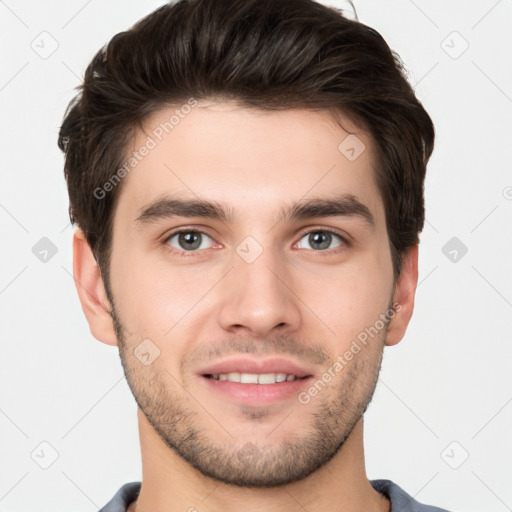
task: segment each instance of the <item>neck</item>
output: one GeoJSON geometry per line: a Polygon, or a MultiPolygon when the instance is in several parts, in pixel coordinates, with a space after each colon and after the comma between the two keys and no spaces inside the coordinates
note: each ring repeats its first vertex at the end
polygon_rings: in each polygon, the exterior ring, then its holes
{"type": "Polygon", "coordinates": [[[370,512],[389,512],[390,508],[389,500],[373,489],[366,476],[364,461],[363,434],[363,419],[358,422],[340,450],[330,461],[305,479],[276,488],[246,488],[223,484],[203,475],[166,446],[139,408],[138,416],[142,458],[143,479],[138,499],[128,508],[128,512],[160,512],[218,510],[229,512],[238,511],[242,508],[246,512],[254,512],[264,510],[268,512],[287,512],[296,511],[298,507],[309,512],[332,510],[351,512],[363,510],[370,512]]]}

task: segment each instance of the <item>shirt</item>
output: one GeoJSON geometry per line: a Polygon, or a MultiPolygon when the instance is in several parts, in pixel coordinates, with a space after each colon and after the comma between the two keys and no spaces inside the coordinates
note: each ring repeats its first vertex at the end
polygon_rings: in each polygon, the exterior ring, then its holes
{"type": "MultiPolygon", "coordinates": [[[[448,512],[447,510],[432,506],[422,504],[417,501],[396,484],[389,480],[381,479],[377,480],[369,480],[374,489],[383,494],[390,500],[391,504],[390,512],[448,512]]],[[[141,486],[141,482],[131,482],[123,485],[117,492],[109,503],[104,506],[99,512],[125,512],[128,506],[137,499],[141,486]]]]}

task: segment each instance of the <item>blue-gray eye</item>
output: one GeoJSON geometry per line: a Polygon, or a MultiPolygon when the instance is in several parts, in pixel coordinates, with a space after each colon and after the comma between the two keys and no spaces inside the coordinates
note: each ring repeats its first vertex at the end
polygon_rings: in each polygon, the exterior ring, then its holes
{"type": "Polygon", "coordinates": [[[344,242],[343,238],[339,235],[330,231],[324,230],[317,230],[306,234],[300,239],[302,240],[306,238],[311,247],[316,250],[323,250],[331,248],[339,247],[344,242]],[[341,241],[337,245],[331,246],[333,240],[333,236],[341,241]]]}
{"type": "Polygon", "coordinates": [[[199,249],[206,249],[210,247],[204,245],[207,244],[207,240],[212,240],[209,236],[199,231],[190,230],[186,231],[175,232],[168,237],[166,241],[173,247],[179,250],[192,251],[199,249]]]}

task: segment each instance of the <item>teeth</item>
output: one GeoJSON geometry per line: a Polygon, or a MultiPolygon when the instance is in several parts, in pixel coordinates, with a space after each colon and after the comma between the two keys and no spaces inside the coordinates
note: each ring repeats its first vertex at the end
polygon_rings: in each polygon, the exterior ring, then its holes
{"type": "MultiPolygon", "coordinates": [[[[238,384],[241,380],[241,374],[237,372],[232,372],[228,374],[227,375],[227,379],[226,380],[233,382],[238,382],[238,384]]],[[[226,375],[226,374],[224,374],[222,375],[226,375]]]]}
{"type": "Polygon", "coordinates": [[[255,384],[259,383],[258,382],[258,376],[257,374],[253,374],[241,373],[240,376],[240,383],[255,384]]]}
{"type": "Polygon", "coordinates": [[[274,384],[276,381],[276,374],[270,373],[268,374],[260,374],[257,376],[257,380],[259,384],[274,384]]]}
{"type": "Polygon", "coordinates": [[[215,380],[227,381],[246,384],[272,384],[287,381],[292,381],[297,379],[296,375],[280,373],[250,374],[246,373],[233,372],[226,374],[222,374],[210,375],[215,380]]]}

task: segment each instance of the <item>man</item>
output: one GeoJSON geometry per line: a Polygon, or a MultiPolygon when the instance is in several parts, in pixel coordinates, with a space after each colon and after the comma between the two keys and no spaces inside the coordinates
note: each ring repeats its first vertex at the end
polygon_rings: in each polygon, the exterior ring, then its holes
{"type": "Polygon", "coordinates": [[[376,31],[312,0],[183,0],[163,6],[115,38],[92,59],[79,94],[71,103],[60,131],[59,144],[66,156],[65,171],[70,197],[70,218],[78,227],[74,237],[74,274],[81,303],[94,338],[118,347],[126,377],[137,403],[144,479],[124,485],[102,511],[147,512],[213,510],[320,511],[440,511],[417,502],[394,482],[366,478],[363,444],[363,418],[376,386],[384,348],[402,340],[413,311],[418,262],[418,235],[424,223],[423,183],[434,140],[433,124],[405,79],[399,59],[376,31]]]}

